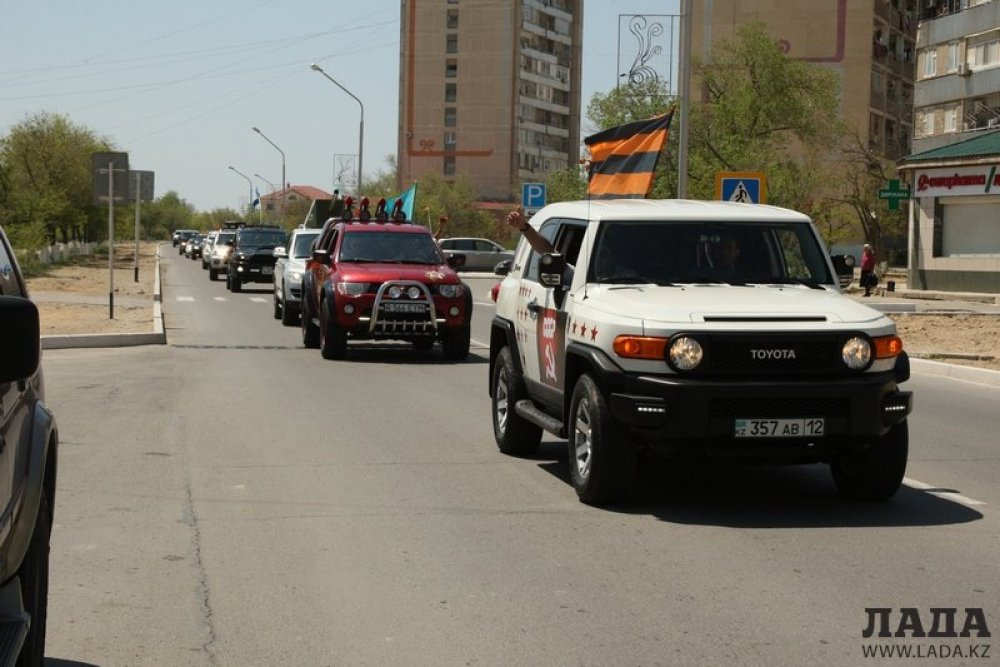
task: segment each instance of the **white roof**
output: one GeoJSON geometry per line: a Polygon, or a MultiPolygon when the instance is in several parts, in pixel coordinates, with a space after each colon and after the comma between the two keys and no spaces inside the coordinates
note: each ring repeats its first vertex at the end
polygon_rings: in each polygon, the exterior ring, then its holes
{"type": "Polygon", "coordinates": [[[784,221],[807,222],[811,219],[804,214],[776,206],[720,201],[665,199],[619,199],[615,200],[601,200],[561,202],[550,204],[539,211],[539,218],[560,217],[597,221],[604,220],[678,220],[697,221],[701,220],[720,221],[784,221]]]}

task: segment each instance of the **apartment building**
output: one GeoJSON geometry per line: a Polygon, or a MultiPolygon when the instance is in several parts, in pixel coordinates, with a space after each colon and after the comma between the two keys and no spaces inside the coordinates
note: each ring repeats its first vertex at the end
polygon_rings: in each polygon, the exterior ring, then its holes
{"type": "Polygon", "coordinates": [[[841,82],[842,117],[853,130],[881,155],[894,160],[910,153],[913,136],[912,116],[918,0],[772,0],[750,2],[746,0],[693,0],[693,52],[707,62],[712,47],[719,41],[732,38],[741,24],[751,20],[762,22],[784,52],[790,56],[830,68],[838,74],[841,82]]]}
{"type": "Polygon", "coordinates": [[[522,182],[542,181],[548,173],[579,162],[583,0],[401,0],[398,165],[400,190],[431,172],[447,179],[463,174],[473,179],[483,200],[512,201],[522,182]]]}
{"type": "Polygon", "coordinates": [[[909,287],[953,291],[1000,293],[1000,227],[997,222],[1000,209],[1000,22],[1000,3],[993,0],[927,0],[922,6],[917,38],[917,75],[914,113],[916,134],[913,153],[904,159],[899,168],[909,181],[912,197],[909,212],[909,287]]]}

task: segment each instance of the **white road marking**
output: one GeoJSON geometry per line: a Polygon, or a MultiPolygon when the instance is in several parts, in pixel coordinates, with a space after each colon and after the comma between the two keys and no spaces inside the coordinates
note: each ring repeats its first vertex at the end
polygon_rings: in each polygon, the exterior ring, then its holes
{"type": "Polygon", "coordinates": [[[908,478],[904,478],[903,483],[911,488],[924,491],[941,498],[954,501],[964,505],[973,507],[985,505],[985,502],[976,500],[954,492],[939,490],[939,487],[908,478]]]}
{"type": "Polygon", "coordinates": [[[189,296],[179,296],[175,299],[179,302],[194,302],[196,298],[189,296]]]}
{"type": "Polygon", "coordinates": [[[491,301],[492,302],[474,302],[474,305],[484,306],[493,307],[496,305],[491,301]]]}
{"type": "Polygon", "coordinates": [[[249,297],[249,300],[253,302],[264,303],[268,302],[266,301],[268,300],[262,297],[249,297]]]}
{"type": "Polygon", "coordinates": [[[214,299],[215,301],[224,302],[227,300],[225,297],[216,296],[214,299]]]}

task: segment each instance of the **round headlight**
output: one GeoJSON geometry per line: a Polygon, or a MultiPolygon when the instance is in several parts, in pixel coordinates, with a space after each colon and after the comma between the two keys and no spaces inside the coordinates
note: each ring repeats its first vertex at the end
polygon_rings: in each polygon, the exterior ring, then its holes
{"type": "Polygon", "coordinates": [[[407,296],[411,299],[416,299],[420,298],[421,294],[421,290],[416,286],[412,286],[407,289],[407,296]]]}
{"type": "Polygon", "coordinates": [[[398,299],[402,294],[402,289],[398,286],[394,285],[389,288],[388,293],[389,297],[393,299],[398,299]]]}
{"type": "Polygon", "coordinates": [[[696,368],[701,362],[703,358],[703,349],[699,342],[693,338],[686,336],[681,336],[671,342],[668,352],[668,356],[671,366],[680,371],[687,371],[696,368]]]}
{"type": "Polygon", "coordinates": [[[867,367],[871,360],[871,346],[869,342],[866,338],[856,336],[847,340],[844,344],[842,350],[842,359],[846,366],[853,370],[859,370],[867,367]]]}
{"type": "Polygon", "coordinates": [[[462,290],[460,284],[443,284],[438,286],[438,293],[445,298],[454,298],[462,295],[462,290]]]}

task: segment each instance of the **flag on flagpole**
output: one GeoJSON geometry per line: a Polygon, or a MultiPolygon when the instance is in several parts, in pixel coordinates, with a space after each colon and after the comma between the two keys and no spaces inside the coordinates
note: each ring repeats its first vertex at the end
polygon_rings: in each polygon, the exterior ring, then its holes
{"type": "Polygon", "coordinates": [[[260,197],[259,189],[255,186],[254,190],[255,196],[251,204],[252,209],[256,209],[260,203],[260,197]]]}
{"type": "Polygon", "coordinates": [[[673,112],[672,108],[665,115],[610,128],[586,138],[584,142],[589,147],[591,156],[587,193],[590,199],[631,198],[644,198],[648,196],[657,162],[666,139],[673,112]]]}
{"type": "Polygon", "coordinates": [[[402,200],[402,206],[407,220],[413,220],[413,214],[415,199],[417,188],[416,182],[405,191],[398,196],[392,197],[386,199],[386,211],[391,213],[397,200],[402,200]]]}

